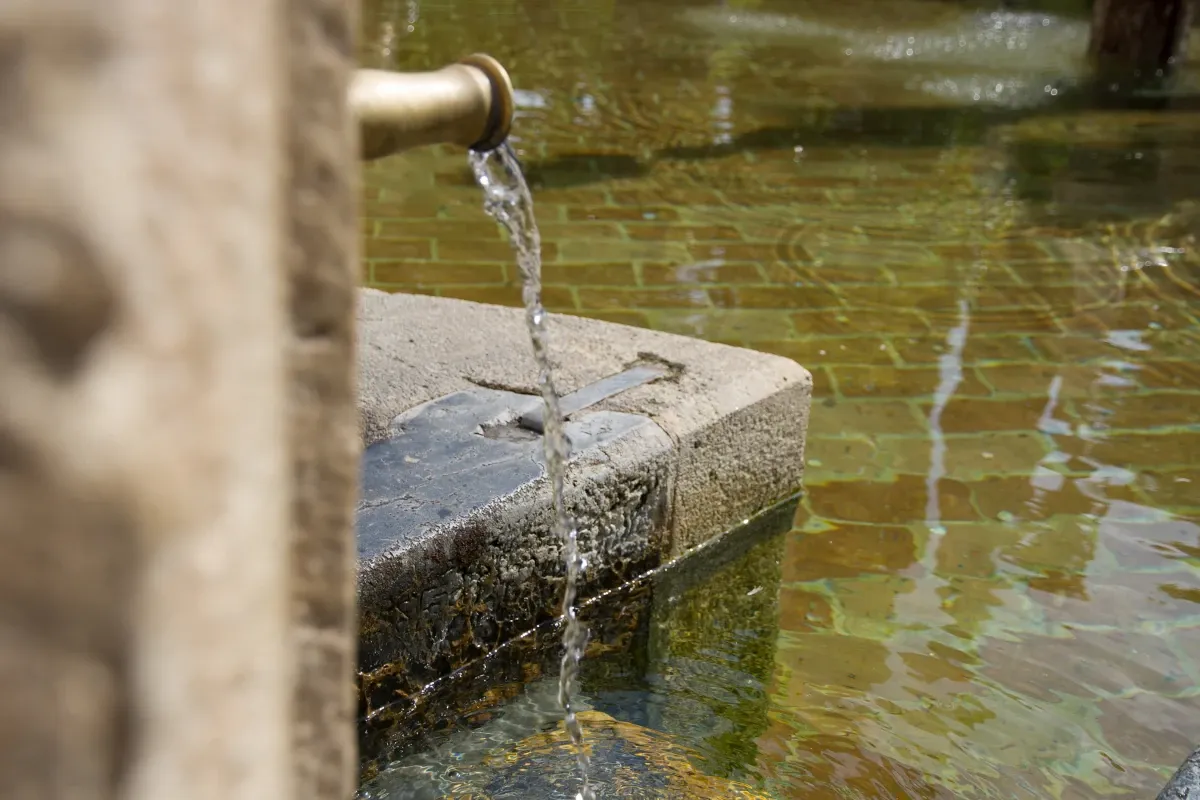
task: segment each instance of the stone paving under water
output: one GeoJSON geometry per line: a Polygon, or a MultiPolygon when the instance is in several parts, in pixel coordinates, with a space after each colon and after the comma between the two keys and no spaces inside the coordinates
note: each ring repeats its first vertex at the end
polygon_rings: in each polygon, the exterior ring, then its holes
{"type": "MultiPolygon", "coordinates": [[[[1048,79],[1043,99],[969,98],[943,88],[978,84],[979,70],[856,61],[804,40],[687,24],[702,4],[661,0],[379,2],[364,8],[363,63],[402,69],[427,69],[479,49],[505,62],[522,94],[514,138],[532,184],[544,245],[544,299],[551,310],[701,337],[790,356],[814,372],[805,501],[784,549],[770,726],[758,737],[756,769],[766,784],[807,797],[1099,798],[1152,796],[1200,738],[1200,259],[1200,115],[1185,97],[1175,109],[1091,110],[1048,79]],[[913,774],[925,789],[904,795],[913,774]]],[[[370,165],[363,190],[363,281],[377,288],[519,305],[519,282],[508,246],[485,214],[462,152],[433,148],[370,165]]],[[[882,6],[907,29],[954,30],[968,3],[805,3],[811,18],[849,30],[882,6]]],[[[1033,51],[1024,66],[1009,64],[1001,88],[1067,70],[1060,52],[1041,67],[1033,51]]],[[[1083,22],[1054,19],[1050,39],[1073,47],[1083,22]]],[[[783,2],[729,3],[739,13],[798,13],[783,2]]]]}

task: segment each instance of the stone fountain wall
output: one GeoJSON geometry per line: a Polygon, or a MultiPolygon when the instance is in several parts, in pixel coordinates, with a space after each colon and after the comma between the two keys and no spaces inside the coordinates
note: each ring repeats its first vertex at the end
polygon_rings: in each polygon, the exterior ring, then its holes
{"type": "Polygon", "coordinates": [[[295,672],[293,753],[297,800],[351,797],[357,784],[358,765],[354,722],[357,705],[352,677],[355,673],[357,633],[355,593],[356,555],[353,523],[360,450],[354,350],[358,252],[358,173],[356,129],[344,103],[354,60],[357,18],[347,0],[289,0],[287,14],[289,77],[287,130],[290,177],[286,260],[289,280],[290,326],[288,332],[290,445],[292,462],[292,643],[295,672]]]}
{"type": "Polygon", "coordinates": [[[149,1],[11,0],[0,9],[0,487],[0,797],[174,799],[347,798],[355,780],[351,715],[353,559],[349,519],[357,469],[352,350],[354,235],[353,139],[342,98],[352,60],[350,4],[331,0],[171,3],[149,1]]]}

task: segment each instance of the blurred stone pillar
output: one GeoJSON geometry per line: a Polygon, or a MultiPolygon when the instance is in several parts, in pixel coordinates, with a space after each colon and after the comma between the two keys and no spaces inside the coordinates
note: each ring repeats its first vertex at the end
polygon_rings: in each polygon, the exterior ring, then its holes
{"type": "Polygon", "coordinates": [[[156,0],[5,0],[0,3],[0,796],[6,799],[259,800],[292,797],[288,567],[290,511],[284,280],[284,8],[280,0],[179,2],[156,0]]]}
{"type": "Polygon", "coordinates": [[[360,449],[354,348],[358,234],[357,132],[346,103],[348,83],[355,64],[356,4],[351,0],[287,0],[290,107],[287,151],[290,159],[288,254],[291,320],[287,352],[291,377],[289,416],[293,463],[293,630],[296,666],[294,751],[297,800],[343,800],[354,795],[358,773],[355,720],[356,621],[356,550],[353,524],[360,449]]]}

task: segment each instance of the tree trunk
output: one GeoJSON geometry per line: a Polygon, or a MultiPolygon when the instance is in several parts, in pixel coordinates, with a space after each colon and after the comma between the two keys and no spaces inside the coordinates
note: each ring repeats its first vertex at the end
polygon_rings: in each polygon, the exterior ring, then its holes
{"type": "Polygon", "coordinates": [[[1169,75],[1177,61],[1183,57],[1187,34],[1195,4],[1193,0],[1094,0],[1089,55],[1099,76],[1105,80],[1131,80],[1139,83],[1150,82],[1169,75]]]}

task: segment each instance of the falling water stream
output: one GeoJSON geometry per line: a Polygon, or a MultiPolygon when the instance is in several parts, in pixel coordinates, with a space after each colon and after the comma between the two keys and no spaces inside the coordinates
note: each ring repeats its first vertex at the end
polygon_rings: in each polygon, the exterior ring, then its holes
{"type": "Polygon", "coordinates": [[[577,581],[583,562],[579,553],[577,530],[565,506],[564,479],[569,447],[552,370],[545,310],[541,301],[541,254],[540,237],[534,215],[532,197],[515,154],[507,143],[488,153],[470,153],[470,160],[477,181],[484,193],[485,211],[508,231],[523,283],[523,299],[534,356],[538,369],[538,384],[545,408],[544,443],[546,470],[552,485],[555,533],[562,539],[566,576],[563,603],[564,632],[558,698],[564,712],[566,727],[574,746],[582,783],[576,800],[594,800],[595,794],[588,781],[589,761],[584,745],[582,729],[577,719],[571,695],[589,633],[578,618],[576,604],[577,581]]]}

